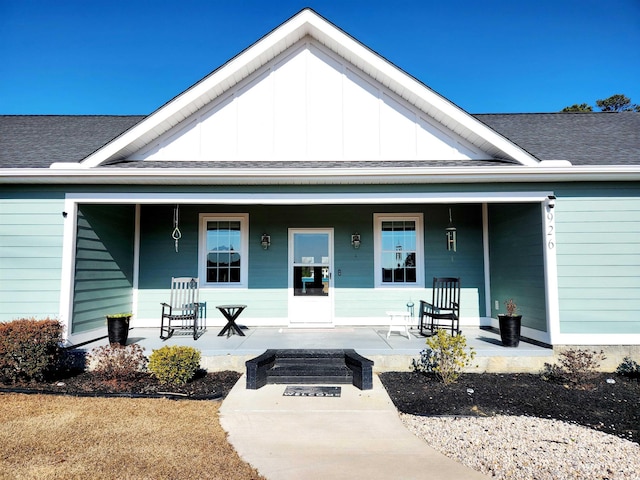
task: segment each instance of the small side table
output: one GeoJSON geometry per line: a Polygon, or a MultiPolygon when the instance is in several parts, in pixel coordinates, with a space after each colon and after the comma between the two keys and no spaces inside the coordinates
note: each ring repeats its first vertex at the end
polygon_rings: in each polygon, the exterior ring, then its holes
{"type": "Polygon", "coordinates": [[[409,328],[409,324],[411,321],[411,316],[410,312],[406,311],[387,311],[386,313],[390,318],[390,323],[388,332],[386,337],[388,339],[392,331],[404,332],[409,340],[411,338],[409,328]]]}
{"type": "Polygon", "coordinates": [[[245,336],[240,327],[236,324],[236,320],[243,311],[247,306],[245,305],[219,305],[215,307],[223,314],[226,319],[227,323],[223,329],[219,332],[218,336],[223,336],[226,332],[228,336],[232,335],[234,332],[241,336],[245,336]]]}

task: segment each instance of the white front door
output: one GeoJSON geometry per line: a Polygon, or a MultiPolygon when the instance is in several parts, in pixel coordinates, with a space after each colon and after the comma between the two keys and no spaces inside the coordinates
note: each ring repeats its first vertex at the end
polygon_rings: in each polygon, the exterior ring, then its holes
{"type": "Polygon", "coordinates": [[[289,229],[289,320],[292,325],[299,326],[306,324],[310,326],[321,324],[329,325],[333,323],[332,273],[333,261],[333,229],[289,229]]]}

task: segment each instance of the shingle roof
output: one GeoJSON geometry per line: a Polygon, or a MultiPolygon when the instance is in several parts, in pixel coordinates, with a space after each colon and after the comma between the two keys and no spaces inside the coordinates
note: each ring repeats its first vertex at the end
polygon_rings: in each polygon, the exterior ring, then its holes
{"type": "MultiPolygon", "coordinates": [[[[473,115],[478,119],[541,160],[569,160],[575,165],[640,165],[640,113],[593,113],[494,114],[473,115]]],[[[46,168],[54,162],[78,162],[140,121],[144,116],[30,116],[0,115],[0,168],[46,168]]],[[[156,168],[177,167],[212,167],[210,163],[188,162],[125,162],[116,166],[156,168]]],[[[247,162],[246,167],[266,166],[289,168],[294,164],[288,162],[247,162]]],[[[451,166],[450,162],[430,162],[426,165],[451,166]]],[[[300,168],[313,168],[314,162],[295,165],[300,168]]],[[[457,162],[457,166],[469,166],[464,162],[457,162]]],[[[215,166],[219,168],[225,165],[218,161],[215,166]]],[[[400,169],[403,163],[394,163],[400,169]]],[[[325,161],[320,166],[328,166],[325,161]]],[[[366,166],[376,166],[368,162],[366,166]]]]}
{"type": "Polygon", "coordinates": [[[124,161],[116,162],[103,166],[122,168],[184,168],[247,169],[267,168],[274,169],[348,168],[352,169],[363,168],[410,168],[430,166],[435,167],[477,167],[518,165],[514,161],[494,160],[440,160],[418,161],[385,160],[369,161],[348,160],[330,161],[326,160],[318,161],[213,161],[146,161],[124,161]]]}
{"type": "Polygon", "coordinates": [[[78,162],[141,120],[144,116],[111,116],[41,115],[0,115],[0,168],[48,167],[55,162],[78,162]]]}
{"type": "Polygon", "coordinates": [[[569,160],[575,165],[640,165],[640,114],[631,112],[615,113],[552,113],[530,114],[487,114],[474,116],[538,158],[546,160],[569,160]]]}

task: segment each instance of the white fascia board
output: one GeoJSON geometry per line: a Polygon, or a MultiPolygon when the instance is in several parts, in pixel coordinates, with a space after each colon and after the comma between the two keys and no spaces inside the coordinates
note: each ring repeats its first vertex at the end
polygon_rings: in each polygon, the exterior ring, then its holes
{"type": "MultiPolygon", "coordinates": [[[[339,44],[341,48],[337,49],[324,38],[311,30],[311,35],[332,50],[345,58],[384,85],[406,100],[416,96],[426,102],[434,109],[447,116],[461,127],[473,133],[504,153],[506,157],[519,161],[523,165],[534,166],[539,163],[538,159],[505,138],[450,101],[446,99],[359,42],[312,13],[311,15],[307,21],[323,34],[339,44]],[[341,50],[347,50],[352,58],[348,58],[341,50]],[[362,62],[371,67],[365,69],[362,62]],[[354,57],[359,60],[354,62],[354,57]]],[[[446,125],[462,135],[465,139],[470,139],[460,129],[446,125]]],[[[408,101],[429,113],[422,105],[408,101]]]]}
{"type": "Polygon", "coordinates": [[[96,167],[106,160],[116,156],[141,137],[154,129],[158,129],[158,135],[162,133],[197,110],[195,104],[205,104],[217,97],[219,93],[209,97],[210,92],[215,91],[217,87],[232,79],[230,85],[234,85],[280,53],[306,35],[308,31],[305,27],[306,18],[310,11],[305,10],[265,36],[255,44],[239,54],[221,67],[161,107],[124,134],[87,157],[81,163],[82,167],[87,168],[96,167]],[[162,126],[168,120],[171,126],[162,126]],[[240,78],[237,74],[245,69],[240,78]],[[209,98],[203,102],[201,98],[209,98]]]}
{"type": "MultiPolygon", "coordinates": [[[[410,102],[432,117],[435,110],[449,120],[443,124],[477,146],[487,143],[507,158],[512,158],[523,165],[534,166],[538,164],[537,159],[460,108],[424,85],[376,53],[366,47],[309,9],[305,9],[196,84],[180,94],[119,137],[87,157],[81,163],[81,168],[95,167],[107,160],[126,156],[143,147],[138,142],[151,134],[154,138],[180,122],[233,86],[302,38],[309,35],[368,74],[406,100],[417,96],[419,102],[410,102]]],[[[54,164],[53,168],[68,168],[63,165],[54,164]]],[[[150,136],[144,143],[152,141],[150,136]]]]}
{"type": "Polygon", "coordinates": [[[242,169],[229,168],[217,169],[172,168],[160,169],[115,168],[101,169],[85,169],[76,165],[76,169],[0,169],[0,184],[138,184],[161,185],[222,185],[355,184],[488,183],[560,182],[609,181],[640,181],[640,165],[604,167],[584,166],[560,167],[527,167],[521,166],[499,167],[459,167],[455,168],[433,167],[393,168],[320,168],[297,169],[264,168],[242,169]]]}
{"type": "Polygon", "coordinates": [[[132,193],[128,192],[110,193],[68,193],[65,197],[66,202],[85,203],[147,204],[170,203],[190,204],[277,205],[291,205],[316,204],[321,205],[344,204],[418,204],[485,203],[519,203],[542,202],[554,192],[548,191],[527,192],[471,193],[472,192],[428,193],[417,192],[401,193],[292,193],[278,194],[260,193],[256,194],[238,193],[132,193]]]}

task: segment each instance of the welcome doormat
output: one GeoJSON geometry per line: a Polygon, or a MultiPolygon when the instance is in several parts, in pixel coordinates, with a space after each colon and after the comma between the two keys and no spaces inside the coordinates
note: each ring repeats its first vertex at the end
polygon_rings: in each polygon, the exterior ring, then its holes
{"type": "Polygon", "coordinates": [[[284,392],[283,396],[319,397],[341,397],[341,387],[331,386],[287,386],[284,392]]]}

